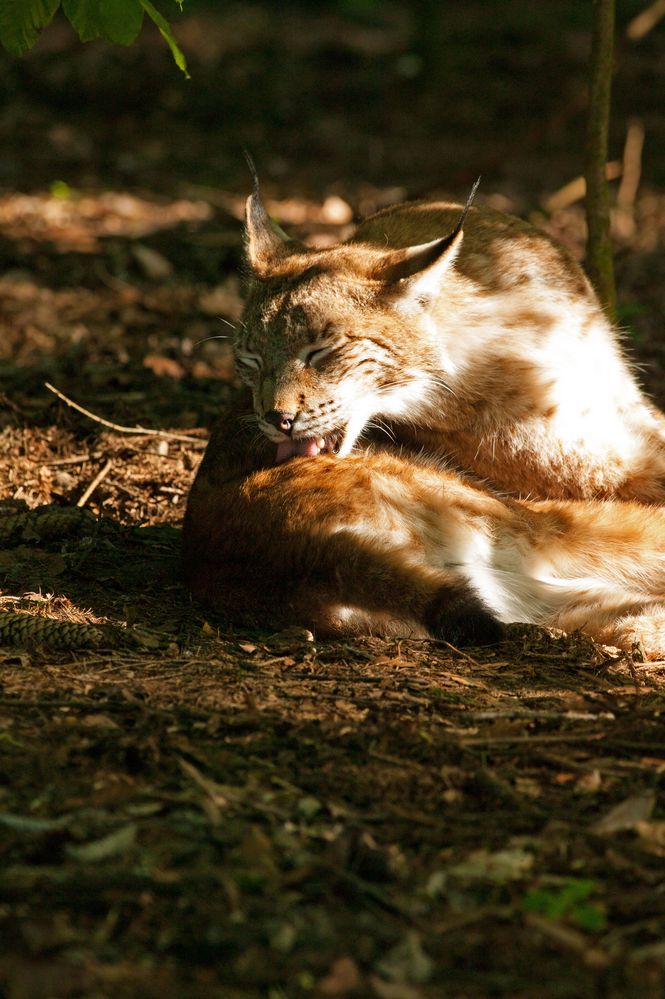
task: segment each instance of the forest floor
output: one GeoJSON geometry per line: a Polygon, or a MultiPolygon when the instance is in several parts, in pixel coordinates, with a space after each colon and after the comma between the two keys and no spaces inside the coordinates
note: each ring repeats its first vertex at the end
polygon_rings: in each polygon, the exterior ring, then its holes
{"type": "MultiPolygon", "coordinates": [[[[469,180],[483,171],[482,199],[544,224],[581,257],[584,232],[579,198],[565,185],[579,173],[580,88],[585,68],[585,35],[570,4],[552,5],[556,30],[532,23],[521,8],[488,30],[485,5],[468,3],[450,18],[455,40],[448,125],[434,131],[432,90],[422,87],[422,117],[412,115],[419,55],[409,51],[407,8],[390,7],[386,23],[350,27],[336,17],[259,6],[191,16],[179,29],[195,78],[184,87],[152,34],[133,50],[80,49],[59,24],[30,59],[0,67],[10,100],[0,112],[0,935],[0,995],[9,999],[144,997],[456,999],[624,999],[665,997],[665,663],[643,663],[584,639],[515,626],[500,646],[460,651],[442,642],[364,639],[328,644],[301,632],[247,632],[206,614],[191,600],[180,578],[179,531],[187,493],[211,423],[226,402],[234,376],[226,326],[241,315],[241,218],[248,184],[239,150],[246,143],[265,166],[270,211],[292,232],[321,244],[347,234],[353,217],[408,196],[465,196],[469,180]],[[462,65],[470,28],[491,50],[494,90],[462,65]],[[257,113],[257,79],[270,86],[273,104],[257,113]],[[296,41],[288,64],[279,31],[296,41]],[[554,65],[567,87],[554,94],[554,65]]],[[[642,126],[655,150],[665,151],[665,126],[648,84],[665,63],[665,40],[655,32],[622,56],[617,154],[626,179],[644,169],[640,191],[626,181],[614,216],[622,321],[650,392],[665,405],[665,176],[639,147],[642,126]]]]}

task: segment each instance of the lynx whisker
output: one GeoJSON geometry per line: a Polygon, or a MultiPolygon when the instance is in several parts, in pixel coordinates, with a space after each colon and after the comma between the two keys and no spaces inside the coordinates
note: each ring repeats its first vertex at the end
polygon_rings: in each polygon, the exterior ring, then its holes
{"type": "Polygon", "coordinates": [[[195,342],[194,346],[195,348],[206,342],[213,340],[225,340],[230,339],[229,335],[214,335],[201,339],[195,342]]]}
{"type": "Polygon", "coordinates": [[[259,430],[251,437],[249,445],[251,449],[265,442],[267,439],[263,433],[259,430]]]}
{"type": "Polygon", "coordinates": [[[394,443],[397,443],[397,439],[393,430],[384,421],[377,417],[372,417],[367,423],[364,429],[364,431],[372,429],[376,429],[381,431],[387,435],[394,443]]]}
{"type": "Polygon", "coordinates": [[[439,388],[448,393],[454,398],[458,398],[458,395],[451,385],[440,376],[438,375],[434,375],[430,373],[429,377],[432,383],[439,388]]]}

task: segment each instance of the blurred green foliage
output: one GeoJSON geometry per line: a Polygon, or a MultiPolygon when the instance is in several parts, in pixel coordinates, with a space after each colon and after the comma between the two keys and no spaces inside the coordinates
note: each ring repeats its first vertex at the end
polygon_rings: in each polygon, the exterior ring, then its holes
{"type": "MultiPolygon", "coordinates": [[[[33,47],[43,30],[51,21],[56,12],[60,7],[76,31],[81,41],[86,42],[101,38],[116,44],[129,45],[135,41],[141,29],[145,13],[154,22],[172,52],[175,62],[184,74],[188,76],[185,58],[174,38],[169,23],[149,0],[4,0],[0,5],[0,44],[12,54],[21,55],[33,47]]],[[[183,0],[174,0],[182,10],[183,0]]]]}
{"type": "Polygon", "coordinates": [[[522,904],[524,911],[542,915],[551,920],[569,922],[588,932],[599,932],[606,927],[606,916],[602,906],[589,900],[591,896],[599,891],[599,885],[591,880],[569,878],[562,885],[554,887],[539,887],[532,890],[524,897],[522,904]]]}

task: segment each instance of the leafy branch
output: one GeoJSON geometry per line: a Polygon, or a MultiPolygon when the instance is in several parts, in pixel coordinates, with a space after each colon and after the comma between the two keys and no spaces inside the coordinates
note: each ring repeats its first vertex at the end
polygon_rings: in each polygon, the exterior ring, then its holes
{"type": "MultiPolygon", "coordinates": [[[[0,4],[0,44],[12,54],[22,55],[34,46],[43,30],[50,22],[60,7],[83,43],[100,38],[116,44],[131,45],[139,35],[145,14],[153,21],[172,52],[174,60],[185,76],[189,78],[185,57],[175,40],[169,23],[149,0],[3,0],[0,4]]],[[[175,0],[181,10],[184,0],[175,0]]]]}

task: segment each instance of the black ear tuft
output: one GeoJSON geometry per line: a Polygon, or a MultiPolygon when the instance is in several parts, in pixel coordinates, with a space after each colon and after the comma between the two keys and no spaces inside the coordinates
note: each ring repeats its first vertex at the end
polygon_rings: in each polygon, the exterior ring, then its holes
{"type": "Polygon", "coordinates": [[[247,148],[243,148],[243,152],[253,183],[253,191],[255,195],[259,195],[259,179],[254,160],[251,154],[247,148]]]}
{"type": "Polygon", "coordinates": [[[466,215],[474,200],[481,181],[481,176],[479,176],[474,183],[467,198],[460,221],[457,225],[462,225],[465,219],[466,215]]]}
{"type": "Polygon", "coordinates": [[[468,212],[471,207],[481,181],[480,175],[476,180],[471,189],[459,219],[455,227],[446,239],[452,244],[462,229],[468,212]]]}

